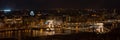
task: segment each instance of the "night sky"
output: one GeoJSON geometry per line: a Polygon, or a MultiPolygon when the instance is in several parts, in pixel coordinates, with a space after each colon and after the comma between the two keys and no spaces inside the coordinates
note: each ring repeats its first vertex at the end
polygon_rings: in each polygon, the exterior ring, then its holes
{"type": "Polygon", "coordinates": [[[119,7],[120,2],[116,0],[0,0],[0,9],[8,9],[6,8],[13,9],[29,9],[42,8],[46,8],[44,9],[49,8],[119,8],[120,6],[119,7]]]}

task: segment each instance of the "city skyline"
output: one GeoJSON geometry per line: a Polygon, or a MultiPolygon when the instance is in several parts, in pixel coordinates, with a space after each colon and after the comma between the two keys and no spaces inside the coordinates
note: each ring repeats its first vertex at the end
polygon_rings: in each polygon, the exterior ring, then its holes
{"type": "Polygon", "coordinates": [[[0,0],[0,40],[120,40],[120,11],[119,7],[120,2],[117,0],[0,0]]]}

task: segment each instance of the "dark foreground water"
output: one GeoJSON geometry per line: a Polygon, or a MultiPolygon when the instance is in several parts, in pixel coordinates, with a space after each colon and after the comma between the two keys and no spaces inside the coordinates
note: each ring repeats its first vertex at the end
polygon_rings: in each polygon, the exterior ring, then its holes
{"type": "Polygon", "coordinates": [[[115,28],[117,29],[114,29],[108,33],[103,34],[99,34],[92,32],[80,32],[69,30],[64,30],[60,31],[62,30],[51,31],[47,31],[43,30],[45,31],[41,30],[13,30],[9,31],[11,30],[5,31],[0,31],[0,40],[120,40],[120,28],[115,28]]]}

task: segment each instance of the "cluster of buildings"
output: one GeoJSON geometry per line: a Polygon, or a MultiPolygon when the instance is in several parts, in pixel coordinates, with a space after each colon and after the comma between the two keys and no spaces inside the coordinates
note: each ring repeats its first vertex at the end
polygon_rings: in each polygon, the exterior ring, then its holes
{"type": "Polygon", "coordinates": [[[58,27],[56,28],[63,27],[70,27],[77,28],[75,27],[79,28],[83,28],[89,26],[90,24],[97,23],[106,23],[103,21],[114,20],[118,20],[120,19],[119,10],[115,9],[51,9],[35,10],[29,10],[25,9],[27,10],[16,10],[8,12],[2,11],[0,11],[0,28],[12,27],[21,28],[21,27],[28,28],[32,27],[33,28],[45,28],[49,27],[47,28],[54,27],[58,27]]]}

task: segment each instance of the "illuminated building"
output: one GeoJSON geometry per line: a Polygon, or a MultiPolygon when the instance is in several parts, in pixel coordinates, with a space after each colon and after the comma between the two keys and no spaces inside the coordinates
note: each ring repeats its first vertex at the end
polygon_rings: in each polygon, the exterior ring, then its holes
{"type": "Polygon", "coordinates": [[[33,16],[35,15],[34,11],[30,11],[30,15],[33,16]]]}

